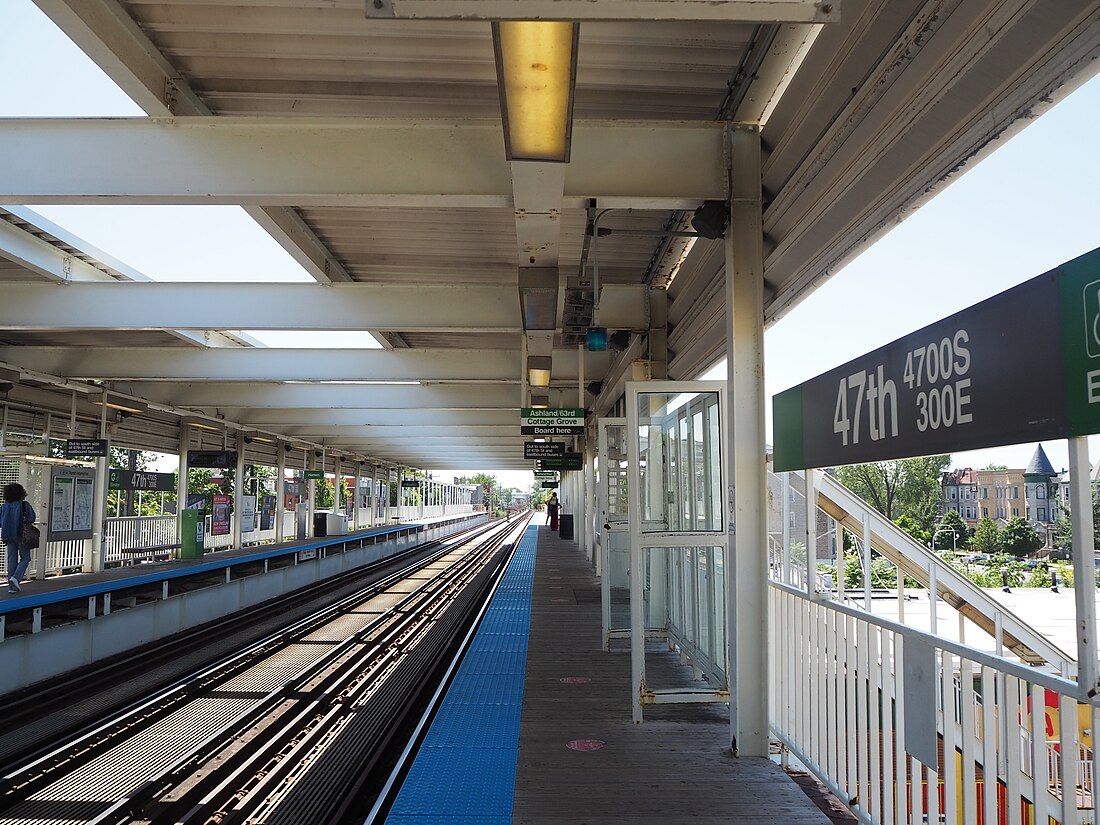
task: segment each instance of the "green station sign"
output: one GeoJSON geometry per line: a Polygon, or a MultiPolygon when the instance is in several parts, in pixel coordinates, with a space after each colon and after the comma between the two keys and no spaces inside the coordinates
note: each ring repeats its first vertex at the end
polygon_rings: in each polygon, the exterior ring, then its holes
{"type": "Polygon", "coordinates": [[[554,436],[579,435],[584,433],[585,413],[584,408],[521,408],[521,434],[537,436],[554,436]]]}
{"type": "Polygon", "coordinates": [[[324,480],[325,474],[323,470],[308,469],[304,471],[304,476],[306,480],[324,480]]]}
{"type": "Polygon", "coordinates": [[[1100,433],[1100,252],[1099,248],[1039,276],[779,394],[773,397],[775,471],[842,465],[1100,433]]]}
{"type": "Polygon", "coordinates": [[[556,457],[551,457],[538,460],[536,466],[537,471],[556,470],[580,470],[583,465],[583,456],[579,453],[565,453],[564,455],[556,457]]]}

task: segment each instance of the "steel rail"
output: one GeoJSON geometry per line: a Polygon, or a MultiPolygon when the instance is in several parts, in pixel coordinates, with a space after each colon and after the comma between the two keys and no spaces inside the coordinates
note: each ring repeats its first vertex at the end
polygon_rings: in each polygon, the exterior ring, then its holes
{"type": "MultiPolygon", "coordinates": [[[[201,780],[166,805],[162,796],[157,802],[155,821],[178,823],[214,821],[227,824],[241,821],[257,808],[270,808],[296,784],[291,775],[299,765],[315,763],[321,752],[330,747],[335,733],[348,726],[348,720],[377,695],[380,681],[393,677],[411,649],[423,641],[429,629],[437,627],[440,614],[447,613],[459,594],[477,577],[500,548],[510,531],[503,531],[441,573],[431,588],[426,586],[394,609],[401,618],[350,658],[338,661],[335,668],[306,689],[307,677],[299,677],[292,706],[282,708],[278,721],[263,728],[263,746],[247,752],[246,757],[224,761],[212,771],[196,761],[186,767],[201,772],[201,780]],[[416,607],[407,603],[416,597],[416,607]]],[[[363,643],[372,633],[372,628],[365,628],[348,641],[363,643]]],[[[168,788],[179,787],[179,775],[164,777],[168,788]]],[[[459,616],[450,623],[456,626],[462,623],[459,616]]],[[[334,650],[332,660],[341,660],[334,650]]]]}
{"type": "MultiPolygon", "coordinates": [[[[72,704],[104,690],[104,686],[119,684],[145,675],[155,668],[208,647],[240,633],[242,626],[261,623],[273,616],[307,608],[309,604],[345,589],[357,580],[387,569],[417,554],[425,552],[445,541],[460,540],[478,531],[479,525],[445,538],[425,542],[394,555],[330,577],[298,590],[278,596],[237,613],[204,624],[201,628],[189,630],[50,680],[46,683],[5,696],[5,712],[0,730],[9,732],[47,716],[55,716],[58,706],[72,704]]],[[[0,754],[1,765],[28,759],[37,748],[34,743],[0,754]]],[[[98,715],[126,705],[112,705],[108,698],[98,715]]],[[[76,732],[70,729],[53,731],[54,738],[76,732]]]]}
{"type": "MultiPolygon", "coordinates": [[[[78,736],[74,741],[8,773],[2,780],[7,785],[4,806],[9,808],[20,799],[27,799],[38,788],[48,784],[63,764],[68,771],[87,763],[106,748],[131,737],[168,715],[172,709],[208,689],[210,685],[250,666],[258,657],[293,643],[295,639],[312,632],[326,621],[344,614],[398,580],[444,556],[460,545],[460,540],[452,538],[438,551],[348,597],[259,641],[240,653],[176,682],[157,694],[128,708],[111,719],[78,736]]],[[[229,728],[242,720],[238,717],[223,727],[229,728]]]]}
{"type": "MultiPolygon", "coordinates": [[[[506,571],[507,565],[502,565],[481,603],[475,618],[461,642],[455,649],[443,675],[394,765],[362,824],[373,825],[390,809],[426,734],[429,726],[436,714],[461,662],[472,642],[506,571]]],[[[509,536],[512,546],[517,545],[529,518],[509,536]]]]}

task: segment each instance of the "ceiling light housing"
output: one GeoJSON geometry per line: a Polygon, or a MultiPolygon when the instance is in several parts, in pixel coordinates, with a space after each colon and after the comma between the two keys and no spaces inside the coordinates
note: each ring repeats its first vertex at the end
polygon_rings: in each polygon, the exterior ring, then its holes
{"type": "Polygon", "coordinates": [[[492,29],[507,160],[569,163],[579,32],[579,25],[571,22],[524,21],[493,22],[492,29]]]}

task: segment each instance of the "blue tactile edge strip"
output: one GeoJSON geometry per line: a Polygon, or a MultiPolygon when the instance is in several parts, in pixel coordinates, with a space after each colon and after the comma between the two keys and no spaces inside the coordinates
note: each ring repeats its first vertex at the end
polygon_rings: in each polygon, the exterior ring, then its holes
{"type": "Polygon", "coordinates": [[[417,755],[387,819],[387,825],[423,825],[428,822],[455,825],[504,825],[511,822],[527,647],[538,528],[529,525],[417,755]]]}

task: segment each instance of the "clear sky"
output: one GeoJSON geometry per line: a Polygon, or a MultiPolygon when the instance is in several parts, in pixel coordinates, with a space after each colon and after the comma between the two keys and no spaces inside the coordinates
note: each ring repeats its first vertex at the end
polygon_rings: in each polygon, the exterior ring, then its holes
{"type": "MultiPolygon", "coordinates": [[[[815,292],[768,331],[766,338],[766,383],[769,396],[1100,246],[1100,169],[1100,78],[1094,78],[962,176],[815,292]]],[[[115,207],[38,207],[40,213],[156,280],[305,281],[310,277],[237,207],[115,207]]],[[[0,116],[140,116],[140,110],[45,18],[29,0],[0,1],[0,50],[7,66],[7,82],[0,84],[0,116]]],[[[954,465],[982,467],[992,462],[1023,468],[1034,450],[1032,444],[954,455],[954,465]]],[[[1068,465],[1064,442],[1043,444],[1056,468],[1068,465]]],[[[528,488],[530,473],[496,472],[505,484],[528,488]]],[[[1100,441],[1092,438],[1092,461],[1100,459],[1100,441]]],[[[1027,376],[1021,376],[1020,392],[1027,392],[1027,376]]]]}

